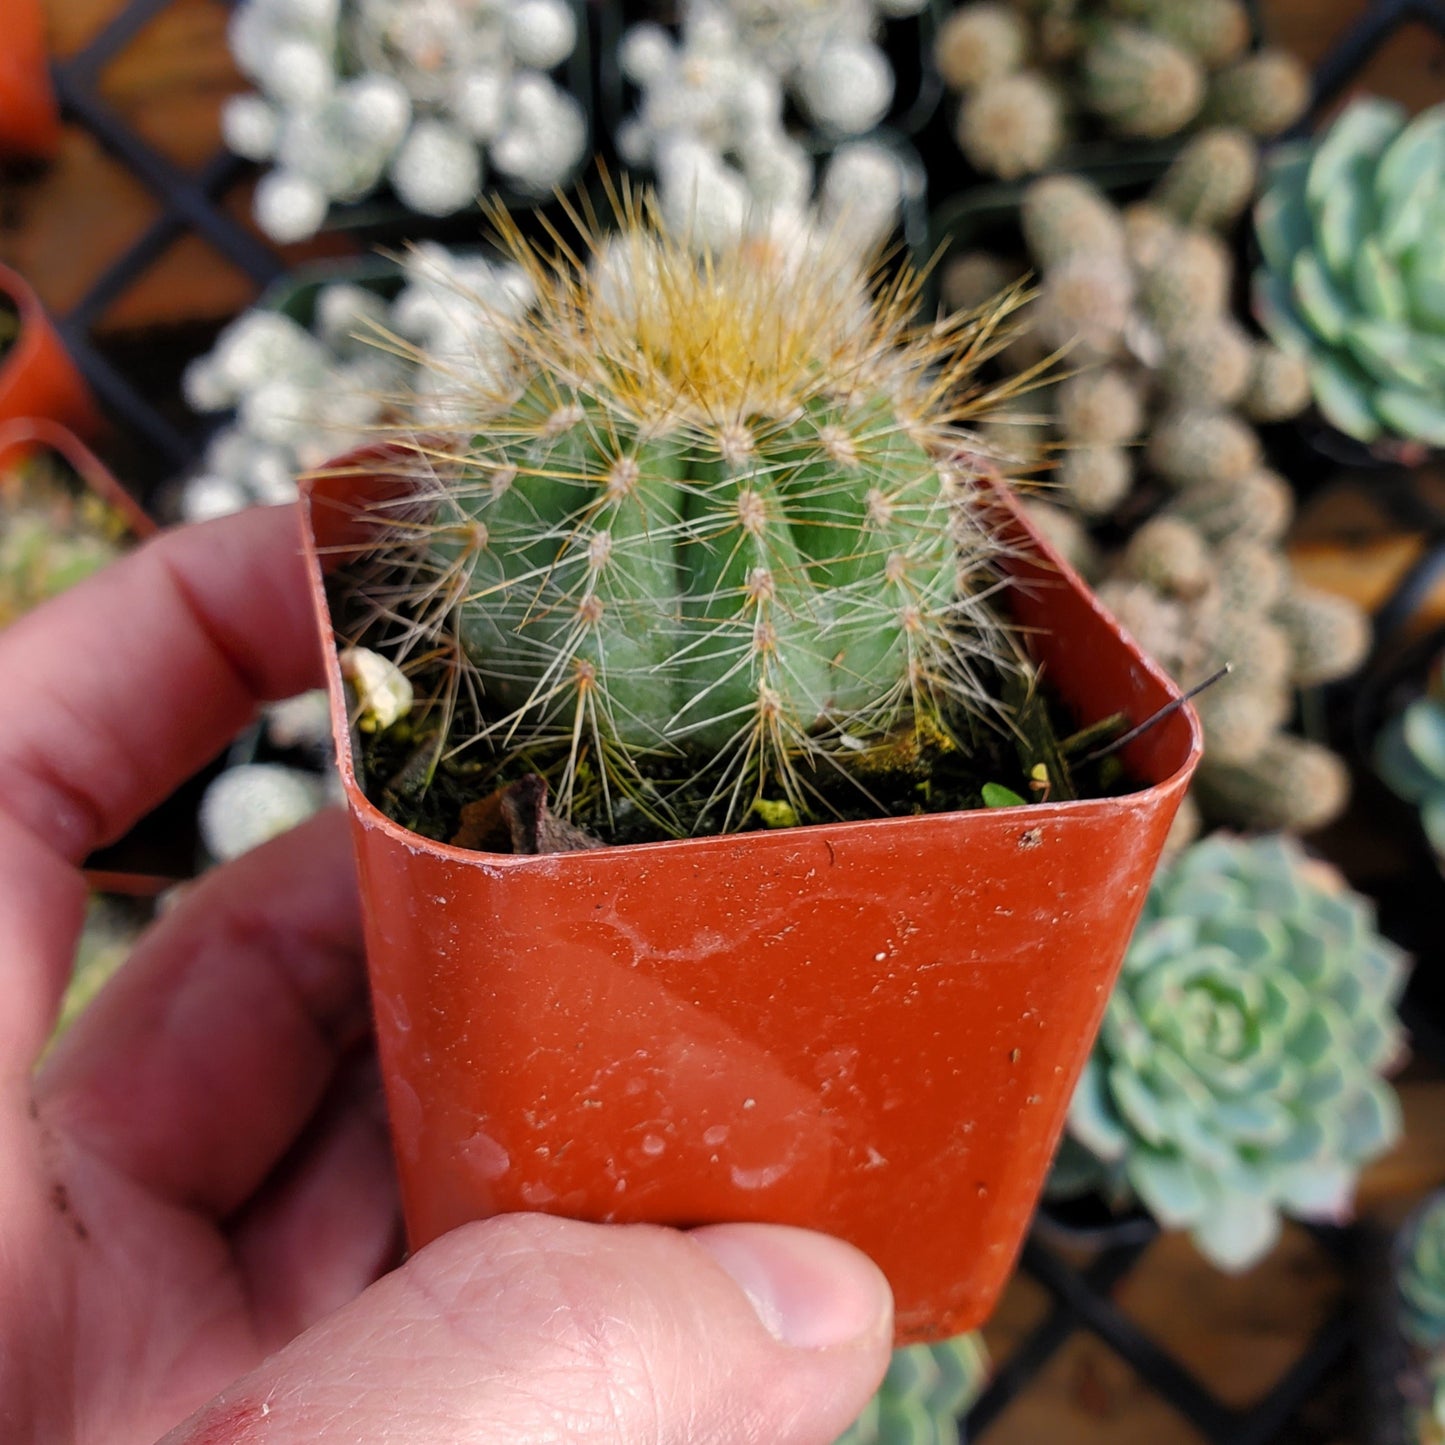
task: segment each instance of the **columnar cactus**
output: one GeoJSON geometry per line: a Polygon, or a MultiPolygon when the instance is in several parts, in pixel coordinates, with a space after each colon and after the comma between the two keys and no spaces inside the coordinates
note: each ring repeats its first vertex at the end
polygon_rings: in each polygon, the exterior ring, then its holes
{"type": "Polygon", "coordinates": [[[1170,192],[1168,203],[1185,221],[1225,225],[1248,200],[1255,161],[1255,138],[1276,135],[1300,117],[1309,99],[1309,75],[1294,58],[1276,49],[1245,56],[1250,34],[1248,14],[1240,0],[1063,0],[1059,3],[1003,3],[999,0],[971,0],[956,7],[939,29],[934,60],[946,85],[960,95],[956,132],[961,149],[976,169],[1009,180],[1047,171],[1073,137],[1163,138],[1184,132],[1201,117],[1232,129],[1232,140],[1190,157],[1170,192]]]}
{"type": "Polygon", "coordinates": [[[876,307],[847,255],[820,243],[792,254],[746,242],[697,260],[688,246],[634,206],[585,272],[559,271],[514,237],[515,251],[538,299],[532,311],[507,327],[513,366],[503,384],[463,388],[471,407],[468,445],[429,457],[441,483],[421,539],[416,595],[433,600],[439,626],[454,633],[494,720],[489,734],[513,746],[561,742],[568,753],[556,800],[566,810],[589,773],[612,799],[680,750],[688,773],[704,765],[720,809],[734,825],[764,793],[804,807],[803,762],[824,757],[844,768],[899,727],[946,733],[957,711],[989,708],[978,670],[1008,650],[989,601],[996,545],[967,504],[975,483],[966,465],[947,459],[961,441],[945,394],[968,379],[998,314],[910,331],[911,288],[876,307]]]}
{"type": "Polygon", "coordinates": [[[1318,142],[1285,148],[1270,157],[1254,227],[1264,261],[1254,279],[1255,310],[1276,344],[1304,361],[1320,412],[1337,428],[1365,443],[1445,445],[1445,184],[1445,105],[1437,105],[1409,121],[1400,107],[1381,99],[1360,99],[1347,108],[1318,142]]]}
{"type": "Polygon", "coordinates": [[[570,176],[584,155],[588,126],[581,106],[546,74],[567,59],[577,43],[577,13],[567,0],[243,0],[232,17],[229,39],[238,67],[260,90],[232,98],[222,114],[227,145],[248,159],[275,163],[256,189],[256,220],[272,238],[288,243],[315,234],[332,202],[361,200],[388,180],[404,205],[428,215],[448,215],[471,203],[484,182],[483,155],[514,190],[541,196],[570,176]]]}
{"type": "Polygon", "coordinates": [[[1094,1157],[1106,1186],[1133,1192],[1165,1227],[1189,1229],[1201,1250],[1222,1269],[1243,1270],[1266,1253],[1278,1234],[1281,1213],[1308,1220],[1339,1220],[1347,1216],[1358,1171],[1395,1141],[1400,1129],[1399,1103],[1383,1076],[1401,1059],[1404,1036],[1394,1009],[1406,978],[1402,953],[1375,931],[1370,905],[1286,838],[1271,835],[1247,841],[1218,834],[1189,848],[1156,878],[1068,1116],[1070,1137],[1094,1157]]]}

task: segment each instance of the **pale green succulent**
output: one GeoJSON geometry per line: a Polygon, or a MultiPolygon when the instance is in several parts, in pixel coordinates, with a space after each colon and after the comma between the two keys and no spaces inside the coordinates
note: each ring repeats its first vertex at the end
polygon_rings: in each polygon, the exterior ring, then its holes
{"type": "Polygon", "coordinates": [[[960,1438],[958,1420],[981,1395],[989,1369],[987,1352],[979,1334],[969,1333],[937,1344],[909,1346],[895,1351],[884,1381],[858,1419],[835,1445],[958,1445],[960,1438]]]}
{"type": "Polygon", "coordinates": [[[1374,758],[1376,770],[1394,792],[1419,808],[1422,827],[1437,857],[1445,861],[1445,678],[1438,663],[1427,691],[1385,724],[1375,741],[1374,758]]]}
{"type": "Polygon", "coordinates": [[[1436,1192],[1419,1207],[1402,1233],[1402,1249],[1397,1271],[1397,1282],[1400,1328],[1403,1335],[1420,1354],[1425,1379],[1414,1421],[1418,1440],[1434,1445],[1445,1437],[1445,1192],[1436,1192]]]}
{"type": "Polygon", "coordinates": [[[1096,1157],[1108,1186],[1135,1194],[1164,1227],[1189,1229],[1202,1252],[1223,1269],[1244,1269],[1271,1248],[1282,1216],[1336,1220],[1347,1214],[1358,1169],[1396,1140],[1400,1127],[1398,1100],[1381,1075],[1399,1058],[1403,1040],[1395,1006],[1406,976],[1403,954],[1376,932],[1370,905],[1305,856],[1297,843],[1281,834],[1247,840],[1217,834],[1191,847],[1156,878],[1068,1116],[1071,1137],[1096,1157]]]}
{"type": "Polygon", "coordinates": [[[0,473],[0,628],[108,564],[122,553],[128,525],[120,513],[73,481],[58,465],[44,459],[32,459],[0,473]]]}
{"type": "Polygon", "coordinates": [[[1418,1210],[1404,1233],[1405,1247],[1399,1270],[1398,1283],[1402,1331],[1411,1343],[1425,1349],[1435,1350],[1445,1346],[1445,1191],[1431,1196],[1418,1210]]]}
{"type": "Polygon", "coordinates": [[[1409,119],[1399,105],[1366,97],[1351,104],[1318,141],[1281,148],[1267,161],[1265,185],[1255,213],[1255,230],[1263,260],[1254,281],[1255,309],[1261,323],[1278,345],[1307,361],[1316,402],[1328,421],[1366,444],[1396,439],[1445,446],[1445,103],[1409,119]]]}

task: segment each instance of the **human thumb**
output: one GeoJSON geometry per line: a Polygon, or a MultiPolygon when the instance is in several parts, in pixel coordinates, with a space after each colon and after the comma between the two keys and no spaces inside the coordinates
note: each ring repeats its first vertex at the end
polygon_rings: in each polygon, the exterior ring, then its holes
{"type": "Polygon", "coordinates": [[[716,1225],[684,1233],[651,1226],[603,1226],[537,1215],[511,1215],[465,1226],[436,1241],[239,1381],[166,1438],[162,1445],[296,1445],[302,1442],[525,1445],[583,1442],[592,1445],[829,1445],[861,1411],[887,1368],[893,1311],[886,1281],[866,1256],[835,1239],[779,1225],[716,1225]]]}

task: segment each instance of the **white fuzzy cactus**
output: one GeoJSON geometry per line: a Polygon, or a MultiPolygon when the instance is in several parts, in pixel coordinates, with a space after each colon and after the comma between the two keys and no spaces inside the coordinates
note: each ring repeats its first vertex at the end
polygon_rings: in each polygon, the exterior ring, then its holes
{"type": "Polygon", "coordinates": [[[587,148],[587,121],[582,107],[546,74],[571,56],[577,42],[577,18],[570,0],[242,0],[230,21],[231,48],[239,66],[259,90],[229,100],[221,118],[226,142],[240,156],[274,165],[258,186],[254,213],[265,232],[283,244],[315,234],[332,203],[358,201],[388,180],[406,206],[426,214],[446,216],[467,206],[484,184],[488,163],[516,189],[542,196],[573,174],[587,148]]]}
{"type": "Polygon", "coordinates": [[[885,7],[861,0],[819,6],[815,0],[683,0],[677,36],[653,23],[636,24],[623,38],[618,57],[624,74],[640,93],[638,108],[619,128],[618,149],[627,165],[652,170],[667,225],[700,247],[721,247],[745,232],[793,231],[802,223],[837,229],[842,215],[860,251],[886,238],[913,179],[896,155],[877,142],[845,140],[871,130],[885,115],[893,99],[894,75],[876,39],[882,17],[914,13],[923,0],[895,0],[885,7]],[[815,202],[814,161],[789,124],[792,113],[814,126],[818,150],[843,143],[829,164],[815,202]]]}
{"type": "Polygon", "coordinates": [[[446,424],[460,385],[495,380],[503,365],[502,324],[530,304],[531,290],[519,271],[479,256],[458,256],[435,244],[420,244],[404,260],[405,285],[393,303],[354,283],[342,281],[323,286],[316,295],[312,332],[282,313],[258,309],[244,314],[223,331],[212,351],[193,362],[182,380],[187,401],[197,412],[234,412],[234,419],[212,437],[199,472],[184,485],[179,507],[187,520],[202,520],[255,506],[295,501],[297,476],[362,443],[393,413],[394,398],[406,391],[414,423],[425,428],[446,424]],[[396,336],[414,350],[408,357],[377,343],[385,335],[396,336]],[[458,295],[477,304],[457,305],[458,295]]]}

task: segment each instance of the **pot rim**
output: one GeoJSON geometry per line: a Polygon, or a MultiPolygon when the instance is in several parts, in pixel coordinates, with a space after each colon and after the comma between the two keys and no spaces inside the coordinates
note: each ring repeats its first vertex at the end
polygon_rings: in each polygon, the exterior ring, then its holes
{"type": "MultiPolygon", "coordinates": [[[[1126,801],[1164,797],[1185,790],[1203,751],[1202,730],[1196,712],[1175,682],[1142,650],[1107,611],[1076,571],[1034,530],[1004,481],[986,472],[979,475],[991,503],[1003,510],[1005,524],[1023,531],[1040,561],[1079,594],[1182,714],[1189,730],[1189,746],[1177,766],[1164,778],[1118,797],[1081,799],[893,817],[804,824],[787,828],[664,839],[584,850],[580,855],[590,860],[679,849],[701,856],[703,850],[722,851],[738,847],[792,847],[821,835],[838,836],[840,830],[865,831],[946,825],[959,819],[987,816],[1003,823],[1027,820],[1048,821],[1087,817],[1126,801]]],[[[300,479],[302,542],[322,643],[338,773],[349,805],[361,826],[384,833],[396,843],[456,863],[505,870],[556,866],[570,855],[497,853],[465,848],[426,837],[397,823],[374,804],[357,783],[352,752],[352,732],[325,586],[325,566],[314,523],[314,506],[321,488],[345,478],[360,478],[365,465],[395,449],[388,443],[375,443],[349,452],[300,479]]]]}
{"type": "Polygon", "coordinates": [[[158,526],[95,453],[70,429],[46,417],[23,417],[0,422],[0,461],[12,450],[28,451],[47,448],[71,466],[85,486],[122,514],[133,537],[140,542],[157,533],[158,526]]]}

